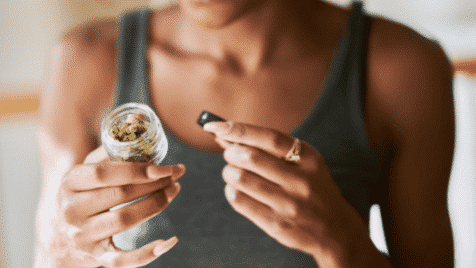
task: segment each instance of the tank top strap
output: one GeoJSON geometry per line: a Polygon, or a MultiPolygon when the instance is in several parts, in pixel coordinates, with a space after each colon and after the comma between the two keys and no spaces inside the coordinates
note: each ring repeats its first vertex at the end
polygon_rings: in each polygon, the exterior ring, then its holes
{"type": "Polygon", "coordinates": [[[358,112],[363,103],[363,95],[365,95],[366,60],[367,56],[366,49],[370,19],[365,13],[363,7],[363,2],[356,0],[352,2],[346,26],[343,32],[339,43],[334,51],[330,65],[322,85],[323,92],[313,109],[295,130],[289,134],[298,137],[305,137],[315,131],[317,122],[320,122],[334,112],[336,104],[346,102],[343,104],[347,108],[352,105],[352,112],[358,112]]]}
{"type": "Polygon", "coordinates": [[[345,60],[348,77],[346,91],[347,89],[346,96],[353,124],[359,131],[356,132],[356,142],[362,146],[368,148],[372,147],[368,144],[369,138],[367,133],[363,115],[364,111],[367,85],[367,72],[368,46],[371,23],[371,17],[366,15],[361,1],[355,1],[354,4],[355,8],[354,11],[355,13],[353,17],[354,20],[351,24],[351,34],[348,40],[350,46],[348,50],[346,62],[345,60]]]}
{"type": "MultiPolygon", "coordinates": [[[[326,87],[335,89],[339,87],[339,82],[342,82],[341,74],[347,73],[352,64],[361,60],[360,54],[361,42],[363,37],[362,28],[362,21],[365,16],[363,9],[363,3],[360,1],[353,1],[346,28],[342,36],[340,45],[335,52],[334,58],[329,71],[338,75],[333,75],[328,79],[326,87]]],[[[345,86],[341,88],[346,88],[345,86]]]]}
{"type": "Polygon", "coordinates": [[[148,70],[147,51],[149,35],[149,27],[150,9],[139,9],[132,12],[124,13],[121,17],[120,21],[119,42],[119,47],[118,51],[119,61],[118,89],[114,103],[114,107],[129,102],[133,102],[149,104],[148,95],[148,70]]]}

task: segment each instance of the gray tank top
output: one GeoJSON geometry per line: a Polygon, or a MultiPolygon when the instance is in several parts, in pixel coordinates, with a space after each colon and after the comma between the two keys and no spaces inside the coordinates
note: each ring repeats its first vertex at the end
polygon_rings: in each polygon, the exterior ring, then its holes
{"type": "MultiPolygon", "coordinates": [[[[165,159],[161,164],[168,165],[181,163],[185,164],[187,171],[179,181],[182,187],[181,191],[171,204],[162,212],[150,220],[128,231],[126,235],[133,242],[122,246],[133,248],[140,247],[155,239],[167,239],[175,235],[180,240],[175,247],[146,267],[176,267],[183,268],[192,267],[209,268],[222,267],[318,267],[313,258],[301,252],[284,247],[257,227],[251,221],[235,212],[224,197],[224,182],[221,176],[221,172],[226,163],[223,158],[222,154],[206,152],[191,148],[175,138],[165,129],[169,144],[169,150],[165,159]]],[[[370,17],[365,15],[361,2],[353,2],[351,16],[338,46],[334,52],[332,63],[322,86],[324,91],[314,108],[292,135],[312,145],[322,154],[333,177],[346,199],[355,207],[368,225],[369,211],[372,204],[370,196],[378,181],[382,176],[382,165],[370,143],[363,116],[366,82],[367,43],[370,26],[370,17]]],[[[149,105],[148,70],[146,51],[148,42],[150,10],[136,10],[122,16],[120,34],[120,64],[119,87],[115,102],[115,106],[130,102],[144,103],[149,105]]]]}

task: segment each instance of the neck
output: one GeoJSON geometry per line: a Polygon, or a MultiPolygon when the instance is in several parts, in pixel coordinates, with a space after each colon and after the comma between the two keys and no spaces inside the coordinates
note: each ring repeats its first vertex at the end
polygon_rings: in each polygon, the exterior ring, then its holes
{"type": "Polygon", "coordinates": [[[295,33],[303,33],[303,17],[295,14],[308,14],[302,10],[310,7],[286,1],[269,0],[261,3],[236,20],[220,28],[207,28],[200,25],[183,17],[181,25],[179,41],[183,48],[194,53],[204,54],[233,72],[240,75],[252,75],[256,73],[267,64],[281,51],[279,47],[287,47],[286,51],[293,51],[292,42],[296,43],[298,38],[305,38],[304,36],[298,37],[295,33]]]}

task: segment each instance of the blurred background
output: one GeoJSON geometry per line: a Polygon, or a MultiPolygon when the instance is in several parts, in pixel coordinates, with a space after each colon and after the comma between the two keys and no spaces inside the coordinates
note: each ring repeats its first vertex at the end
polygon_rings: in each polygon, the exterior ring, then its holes
{"type": "MultiPolygon", "coordinates": [[[[169,0],[0,0],[0,225],[0,268],[32,267],[34,252],[34,229],[35,213],[40,195],[41,167],[40,152],[37,143],[39,92],[45,80],[50,52],[55,41],[66,31],[77,24],[96,17],[116,16],[125,10],[140,6],[154,7],[158,8],[172,4],[169,0]]],[[[365,0],[366,11],[407,25],[428,37],[439,40],[453,62],[455,73],[455,81],[454,88],[457,126],[455,160],[453,164],[448,200],[450,207],[450,214],[454,229],[456,267],[476,267],[476,77],[476,0],[429,0],[425,1],[403,0],[365,0]]],[[[386,251],[378,207],[373,207],[371,214],[371,236],[378,249],[386,251]]],[[[328,0],[338,5],[347,6],[351,0],[328,0]]]]}

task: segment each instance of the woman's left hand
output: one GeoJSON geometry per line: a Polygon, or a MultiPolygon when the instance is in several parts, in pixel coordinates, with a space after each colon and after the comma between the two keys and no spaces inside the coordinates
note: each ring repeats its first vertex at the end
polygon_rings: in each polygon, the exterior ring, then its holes
{"type": "Polygon", "coordinates": [[[224,157],[228,164],[223,171],[223,177],[227,184],[225,190],[227,199],[235,210],[252,221],[265,232],[287,247],[297,249],[312,255],[321,266],[330,267],[359,253],[358,247],[362,245],[362,241],[370,240],[367,228],[357,211],[345,200],[330,174],[321,155],[307,143],[301,142],[300,160],[293,162],[285,161],[285,157],[293,146],[294,138],[274,130],[240,123],[224,122],[212,122],[206,124],[204,130],[215,133],[217,142],[225,148],[224,157]]]}

